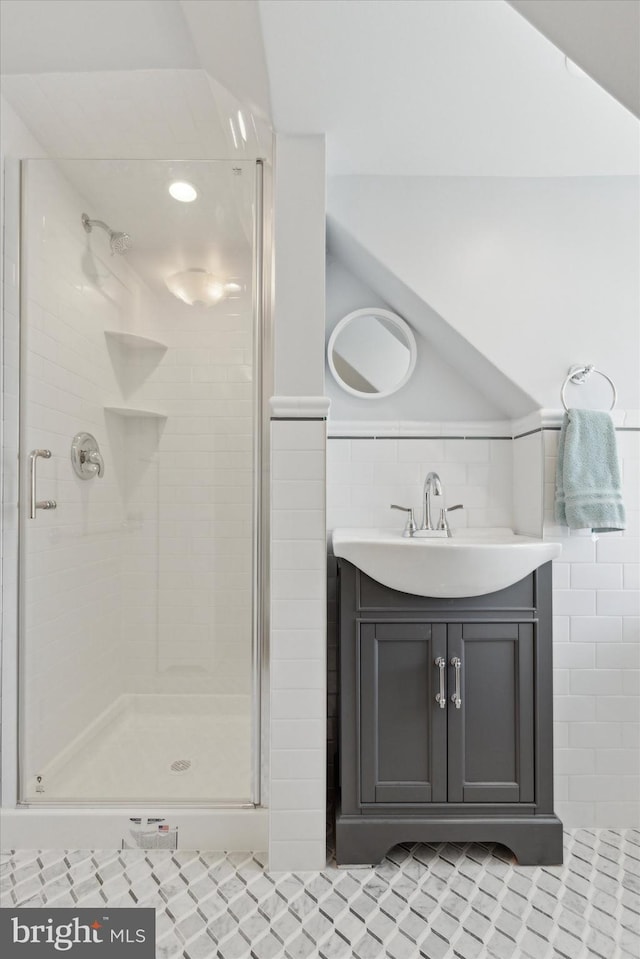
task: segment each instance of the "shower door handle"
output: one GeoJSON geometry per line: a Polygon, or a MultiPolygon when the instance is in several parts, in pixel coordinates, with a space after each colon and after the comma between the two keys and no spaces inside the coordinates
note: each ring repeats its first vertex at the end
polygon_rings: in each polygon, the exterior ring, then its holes
{"type": "Polygon", "coordinates": [[[30,506],[29,519],[36,519],[36,510],[41,509],[47,510],[56,509],[57,505],[54,500],[49,500],[37,501],[36,496],[36,462],[38,457],[49,459],[52,455],[50,450],[42,449],[34,449],[29,455],[30,485],[30,506]]]}

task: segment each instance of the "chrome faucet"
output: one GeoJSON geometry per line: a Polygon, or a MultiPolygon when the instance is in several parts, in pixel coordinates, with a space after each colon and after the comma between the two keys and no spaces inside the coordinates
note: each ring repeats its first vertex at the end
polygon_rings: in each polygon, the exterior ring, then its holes
{"type": "Polygon", "coordinates": [[[419,529],[414,520],[413,508],[395,504],[391,504],[391,509],[400,510],[406,512],[408,516],[403,533],[404,537],[410,538],[415,537],[419,538],[421,534],[430,533],[437,537],[445,535],[450,538],[452,535],[447,518],[447,513],[464,507],[461,503],[448,508],[444,506],[444,494],[441,480],[437,473],[429,472],[426,477],[423,492],[423,517],[422,524],[419,529]],[[439,512],[437,521],[434,525],[432,497],[436,497],[440,500],[437,506],[439,512]]]}
{"type": "Polygon", "coordinates": [[[423,492],[423,519],[421,529],[432,531],[438,528],[433,522],[431,496],[443,497],[443,491],[441,481],[439,475],[434,472],[429,472],[426,477],[423,492]]]}
{"type": "Polygon", "coordinates": [[[446,531],[447,537],[452,536],[447,517],[448,512],[464,508],[462,504],[457,504],[448,508],[438,504],[439,513],[437,521],[434,526],[432,511],[432,497],[439,497],[442,504],[444,500],[444,494],[441,480],[438,474],[434,472],[429,472],[425,480],[423,494],[423,521],[420,529],[430,531],[446,531]]]}

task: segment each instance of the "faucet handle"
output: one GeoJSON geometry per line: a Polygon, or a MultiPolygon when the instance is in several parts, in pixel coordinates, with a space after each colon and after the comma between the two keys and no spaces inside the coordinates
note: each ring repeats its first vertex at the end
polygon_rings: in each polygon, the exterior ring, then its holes
{"type": "Polygon", "coordinates": [[[440,530],[446,530],[448,535],[451,536],[451,532],[449,526],[446,515],[449,512],[464,508],[463,504],[457,504],[450,507],[441,508],[437,529],[440,530]]]}
{"type": "Polygon", "coordinates": [[[403,511],[409,514],[407,520],[403,533],[403,536],[410,537],[416,532],[417,528],[415,521],[413,508],[400,506],[401,505],[391,504],[389,508],[403,511]]]}

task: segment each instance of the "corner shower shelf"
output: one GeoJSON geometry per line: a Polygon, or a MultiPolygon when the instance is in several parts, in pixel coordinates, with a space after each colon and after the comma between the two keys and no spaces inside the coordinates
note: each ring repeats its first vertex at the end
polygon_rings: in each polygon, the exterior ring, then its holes
{"type": "Polygon", "coordinates": [[[105,406],[104,409],[105,411],[124,418],[159,419],[166,419],[167,415],[157,411],[127,407],[105,406]]]}
{"type": "Polygon", "coordinates": [[[166,344],[148,337],[130,333],[111,330],[105,330],[104,333],[106,338],[118,344],[128,351],[132,352],[147,351],[166,351],[168,348],[166,344]]]}

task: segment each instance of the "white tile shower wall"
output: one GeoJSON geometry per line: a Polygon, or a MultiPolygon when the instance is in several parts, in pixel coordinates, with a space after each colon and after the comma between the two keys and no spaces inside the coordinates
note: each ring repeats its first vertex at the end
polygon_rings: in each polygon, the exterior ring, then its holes
{"type": "MultiPolygon", "coordinates": [[[[169,346],[167,351],[142,371],[135,357],[128,366],[126,397],[131,406],[162,411],[167,420],[133,420],[127,439],[131,462],[137,471],[127,482],[129,538],[124,565],[124,601],[128,612],[125,638],[134,661],[132,683],[136,692],[197,692],[247,694],[251,693],[252,562],[253,548],[253,344],[251,292],[209,308],[188,306],[168,298],[157,301],[153,315],[146,318],[144,332],[169,346]]],[[[250,275],[250,248],[244,252],[246,275],[250,275]]]]}
{"type": "Polygon", "coordinates": [[[617,430],[628,524],[626,532],[599,534],[596,542],[588,531],[569,532],[555,523],[553,512],[554,482],[559,431],[546,429],[543,434],[544,470],[544,537],[561,543],[564,551],[554,565],[554,657],[555,783],[556,809],[566,826],[637,827],[640,823],[640,594],[637,588],[640,565],[640,431],[617,430]]]}
{"type": "Polygon", "coordinates": [[[391,503],[414,507],[417,522],[421,519],[423,487],[426,474],[433,470],[441,476],[447,505],[464,504],[464,509],[450,514],[449,521],[452,528],[463,526],[512,526],[512,442],[508,439],[470,439],[364,438],[350,439],[329,437],[327,448],[327,526],[329,530],[339,526],[403,528],[403,515],[389,508],[391,503]]]}
{"type": "Polygon", "coordinates": [[[326,783],[325,776],[326,746],[325,719],[326,703],[326,609],[325,461],[326,423],[321,420],[271,420],[272,474],[271,637],[270,660],[271,680],[271,775],[269,867],[272,871],[295,869],[323,869],[326,861],[326,783]]]}

